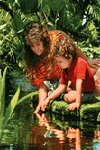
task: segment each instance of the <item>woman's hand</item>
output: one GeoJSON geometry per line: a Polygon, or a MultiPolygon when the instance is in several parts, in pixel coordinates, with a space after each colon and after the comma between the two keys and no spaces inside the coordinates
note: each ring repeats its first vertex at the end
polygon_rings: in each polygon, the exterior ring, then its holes
{"type": "Polygon", "coordinates": [[[93,71],[93,74],[95,74],[97,70],[100,66],[100,58],[96,58],[94,59],[89,59],[88,62],[93,71]]]}
{"type": "Polygon", "coordinates": [[[39,125],[41,126],[43,126],[46,125],[44,126],[48,125],[48,120],[45,114],[44,113],[40,115],[39,113],[36,113],[36,115],[39,120],[39,125]]]}
{"type": "Polygon", "coordinates": [[[41,108],[42,111],[46,111],[44,110],[46,109],[48,105],[51,100],[48,96],[44,101],[41,108]]]}
{"type": "Polygon", "coordinates": [[[34,112],[34,114],[37,114],[40,110],[41,107],[40,104],[38,104],[34,112]]]}

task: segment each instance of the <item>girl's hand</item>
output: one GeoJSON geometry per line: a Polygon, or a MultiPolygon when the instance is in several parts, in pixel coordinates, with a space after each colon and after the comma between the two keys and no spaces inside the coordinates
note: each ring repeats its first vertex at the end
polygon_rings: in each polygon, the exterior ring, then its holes
{"type": "Polygon", "coordinates": [[[79,109],[80,105],[80,103],[74,102],[70,104],[69,105],[68,109],[71,110],[79,109]]]}

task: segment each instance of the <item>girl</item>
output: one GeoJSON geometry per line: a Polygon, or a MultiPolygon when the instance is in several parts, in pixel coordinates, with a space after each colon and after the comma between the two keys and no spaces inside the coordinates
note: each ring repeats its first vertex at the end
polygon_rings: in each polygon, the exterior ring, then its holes
{"type": "Polygon", "coordinates": [[[85,101],[90,100],[90,101],[94,98],[94,94],[93,93],[95,89],[95,84],[93,75],[91,69],[86,61],[82,58],[78,56],[71,45],[67,46],[69,47],[66,47],[65,51],[59,50],[61,49],[56,49],[54,53],[55,61],[63,70],[61,76],[60,83],[57,89],[54,90],[45,100],[43,104],[43,108],[45,109],[50,101],[56,98],[61,94],[65,92],[67,93],[64,96],[64,100],[69,103],[69,110],[79,109],[80,105],[81,105],[81,101],[85,101]],[[66,71],[67,67],[68,69],[66,73],[66,71]],[[66,87],[67,85],[67,89],[66,87]]]}

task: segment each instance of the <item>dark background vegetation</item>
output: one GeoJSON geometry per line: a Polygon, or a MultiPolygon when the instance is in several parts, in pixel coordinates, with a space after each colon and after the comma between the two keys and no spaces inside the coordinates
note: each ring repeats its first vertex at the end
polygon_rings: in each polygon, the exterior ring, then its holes
{"type": "Polygon", "coordinates": [[[36,21],[40,20],[42,24],[43,24],[47,25],[50,30],[57,29],[63,30],[65,32],[71,36],[79,47],[85,52],[87,56],[91,58],[100,57],[100,0],[51,0],[53,1],[47,0],[0,0],[0,68],[4,69],[7,65],[11,70],[15,70],[19,69],[23,70],[24,66],[23,51],[24,53],[23,46],[23,31],[25,27],[28,23],[32,21],[36,21]]]}

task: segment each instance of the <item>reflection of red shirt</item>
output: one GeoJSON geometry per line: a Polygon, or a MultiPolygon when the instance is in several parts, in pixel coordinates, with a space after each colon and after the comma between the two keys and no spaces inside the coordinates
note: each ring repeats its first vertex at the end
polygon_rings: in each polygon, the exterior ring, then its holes
{"type": "Polygon", "coordinates": [[[61,80],[61,84],[65,84],[66,83],[66,79],[72,81],[73,86],[76,87],[76,81],[77,79],[81,79],[83,80],[82,91],[83,92],[93,92],[95,87],[95,84],[92,72],[89,66],[85,60],[79,57],[72,63],[72,64],[69,69],[68,71],[68,75],[66,78],[66,74],[65,71],[62,71],[61,80]]]}

